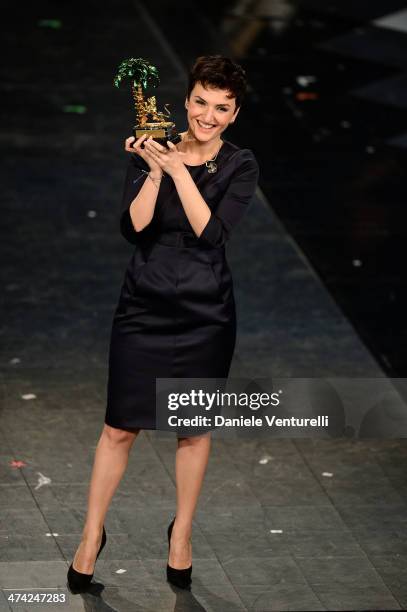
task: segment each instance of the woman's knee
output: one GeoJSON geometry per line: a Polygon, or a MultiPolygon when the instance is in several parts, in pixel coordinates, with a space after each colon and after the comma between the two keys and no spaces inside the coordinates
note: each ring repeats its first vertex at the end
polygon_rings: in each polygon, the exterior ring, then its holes
{"type": "Polygon", "coordinates": [[[106,424],[105,423],[102,434],[106,437],[110,444],[118,444],[129,445],[133,443],[140,430],[138,429],[124,429],[112,427],[106,424]]]}

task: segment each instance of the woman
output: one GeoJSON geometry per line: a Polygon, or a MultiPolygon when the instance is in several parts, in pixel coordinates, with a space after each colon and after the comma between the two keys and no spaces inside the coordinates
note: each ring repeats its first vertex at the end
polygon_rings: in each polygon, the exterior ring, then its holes
{"type": "MultiPolygon", "coordinates": [[[[241,67],[228,58],[218,55],[198,57],[190,73],[186,101],[188,128],[177,145],[170,143],[165,147],[144,135],[135,142],[133,136],[126,140],[125,150],[132,153],[127,173],[120,219],[121,232],[136,248],[128,265],[113,322],[110,346],[105,424],[97,446],[89,493],[87,515],[81,541],[68,572],[68,584],[72,592],[84,592],[92,579],[95,562],[106,541],[104,521],[110,502],[126,468],[130,450],[140,429],[156,429],[155,398],[155,378],[227,378],[235,346],[236,318],[232,279],[225,255],[225,244],[247,209],[257,185],[258,165],[250,149],[241,149],[220,137],[226,128],[236,120],[246,89],[245,73],[241,67]]],[[[208,431],[204,434],[178,438],[175,463],[177,495],[176,516],[168,528],[169,553],[166,579],[179,587],[188,588],[191,582],[192,560],[191,536],[192,522],[208,459],[211,439],[208,431]]]]}

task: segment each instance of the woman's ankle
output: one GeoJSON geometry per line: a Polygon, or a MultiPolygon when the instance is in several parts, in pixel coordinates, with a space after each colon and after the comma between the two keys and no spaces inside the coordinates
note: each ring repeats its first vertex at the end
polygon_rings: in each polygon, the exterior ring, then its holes
{"type": "Polygon", "coordinates": [[[173,533],[176,539],[184,539],[188,540],[191,538],[192,534],[192,524],[189,522],[180,523],[176,518],[173,528],[173,533]]]}

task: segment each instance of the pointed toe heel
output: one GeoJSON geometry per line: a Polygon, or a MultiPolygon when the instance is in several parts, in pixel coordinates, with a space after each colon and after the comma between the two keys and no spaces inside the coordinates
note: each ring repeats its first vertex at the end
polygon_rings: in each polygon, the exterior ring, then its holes
{"type": "MultiPolygon", "coordinates": [[[[179,588],[184,589],[188,589],[192,582],[191,573],[192,575],[192,563],[190,567],[183,569],[178,569],[171,567],[167,562],[167,581],[173,585],[179,588]]],[[[168,528],[167,532],[168,538],[168,549],[170,552],[170,543],[173,526],[175,521],[175,516],[168,528]]]]}
{"type": "MultiPolygon", "coordinates": [[[[79,572],[73,568],[73,561],[68,569],[67,578],[67,585],[70,591],[74,594],[82,593],[87,591],[91,583],[94,573],[90,574],[83,573],[79,572]]],[[[106,531],[103,525],[103,530],[101,543],[96,557],[95,564],[106,543],[107,539],[106,531]]]]}

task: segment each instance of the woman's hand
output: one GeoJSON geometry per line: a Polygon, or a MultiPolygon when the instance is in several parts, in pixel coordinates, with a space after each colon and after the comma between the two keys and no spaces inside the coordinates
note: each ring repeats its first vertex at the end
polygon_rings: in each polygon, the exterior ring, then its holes
{"type": "Polygon", "coordinates": [[[148,135],[144,133],[137,141],[133,135],[125,140],[125,151],[132,153],[137,153],[148,165],[152,174],[158,177],[161,177],[163,172],[161,168],[145,148],[142,148],[141,145],[146,139],[148,135]]]}
{"type": "Polygon", "coordinates": [[[182,174],[185,170],[185,165],[181,158],[187,154],[177,150],[176,146],[168,140],[168,149],[155,141],[150,136],[144,143],[146,151],[151,158],[160,168],[164,172],[174,178],[178,175],[182,174]]]}

